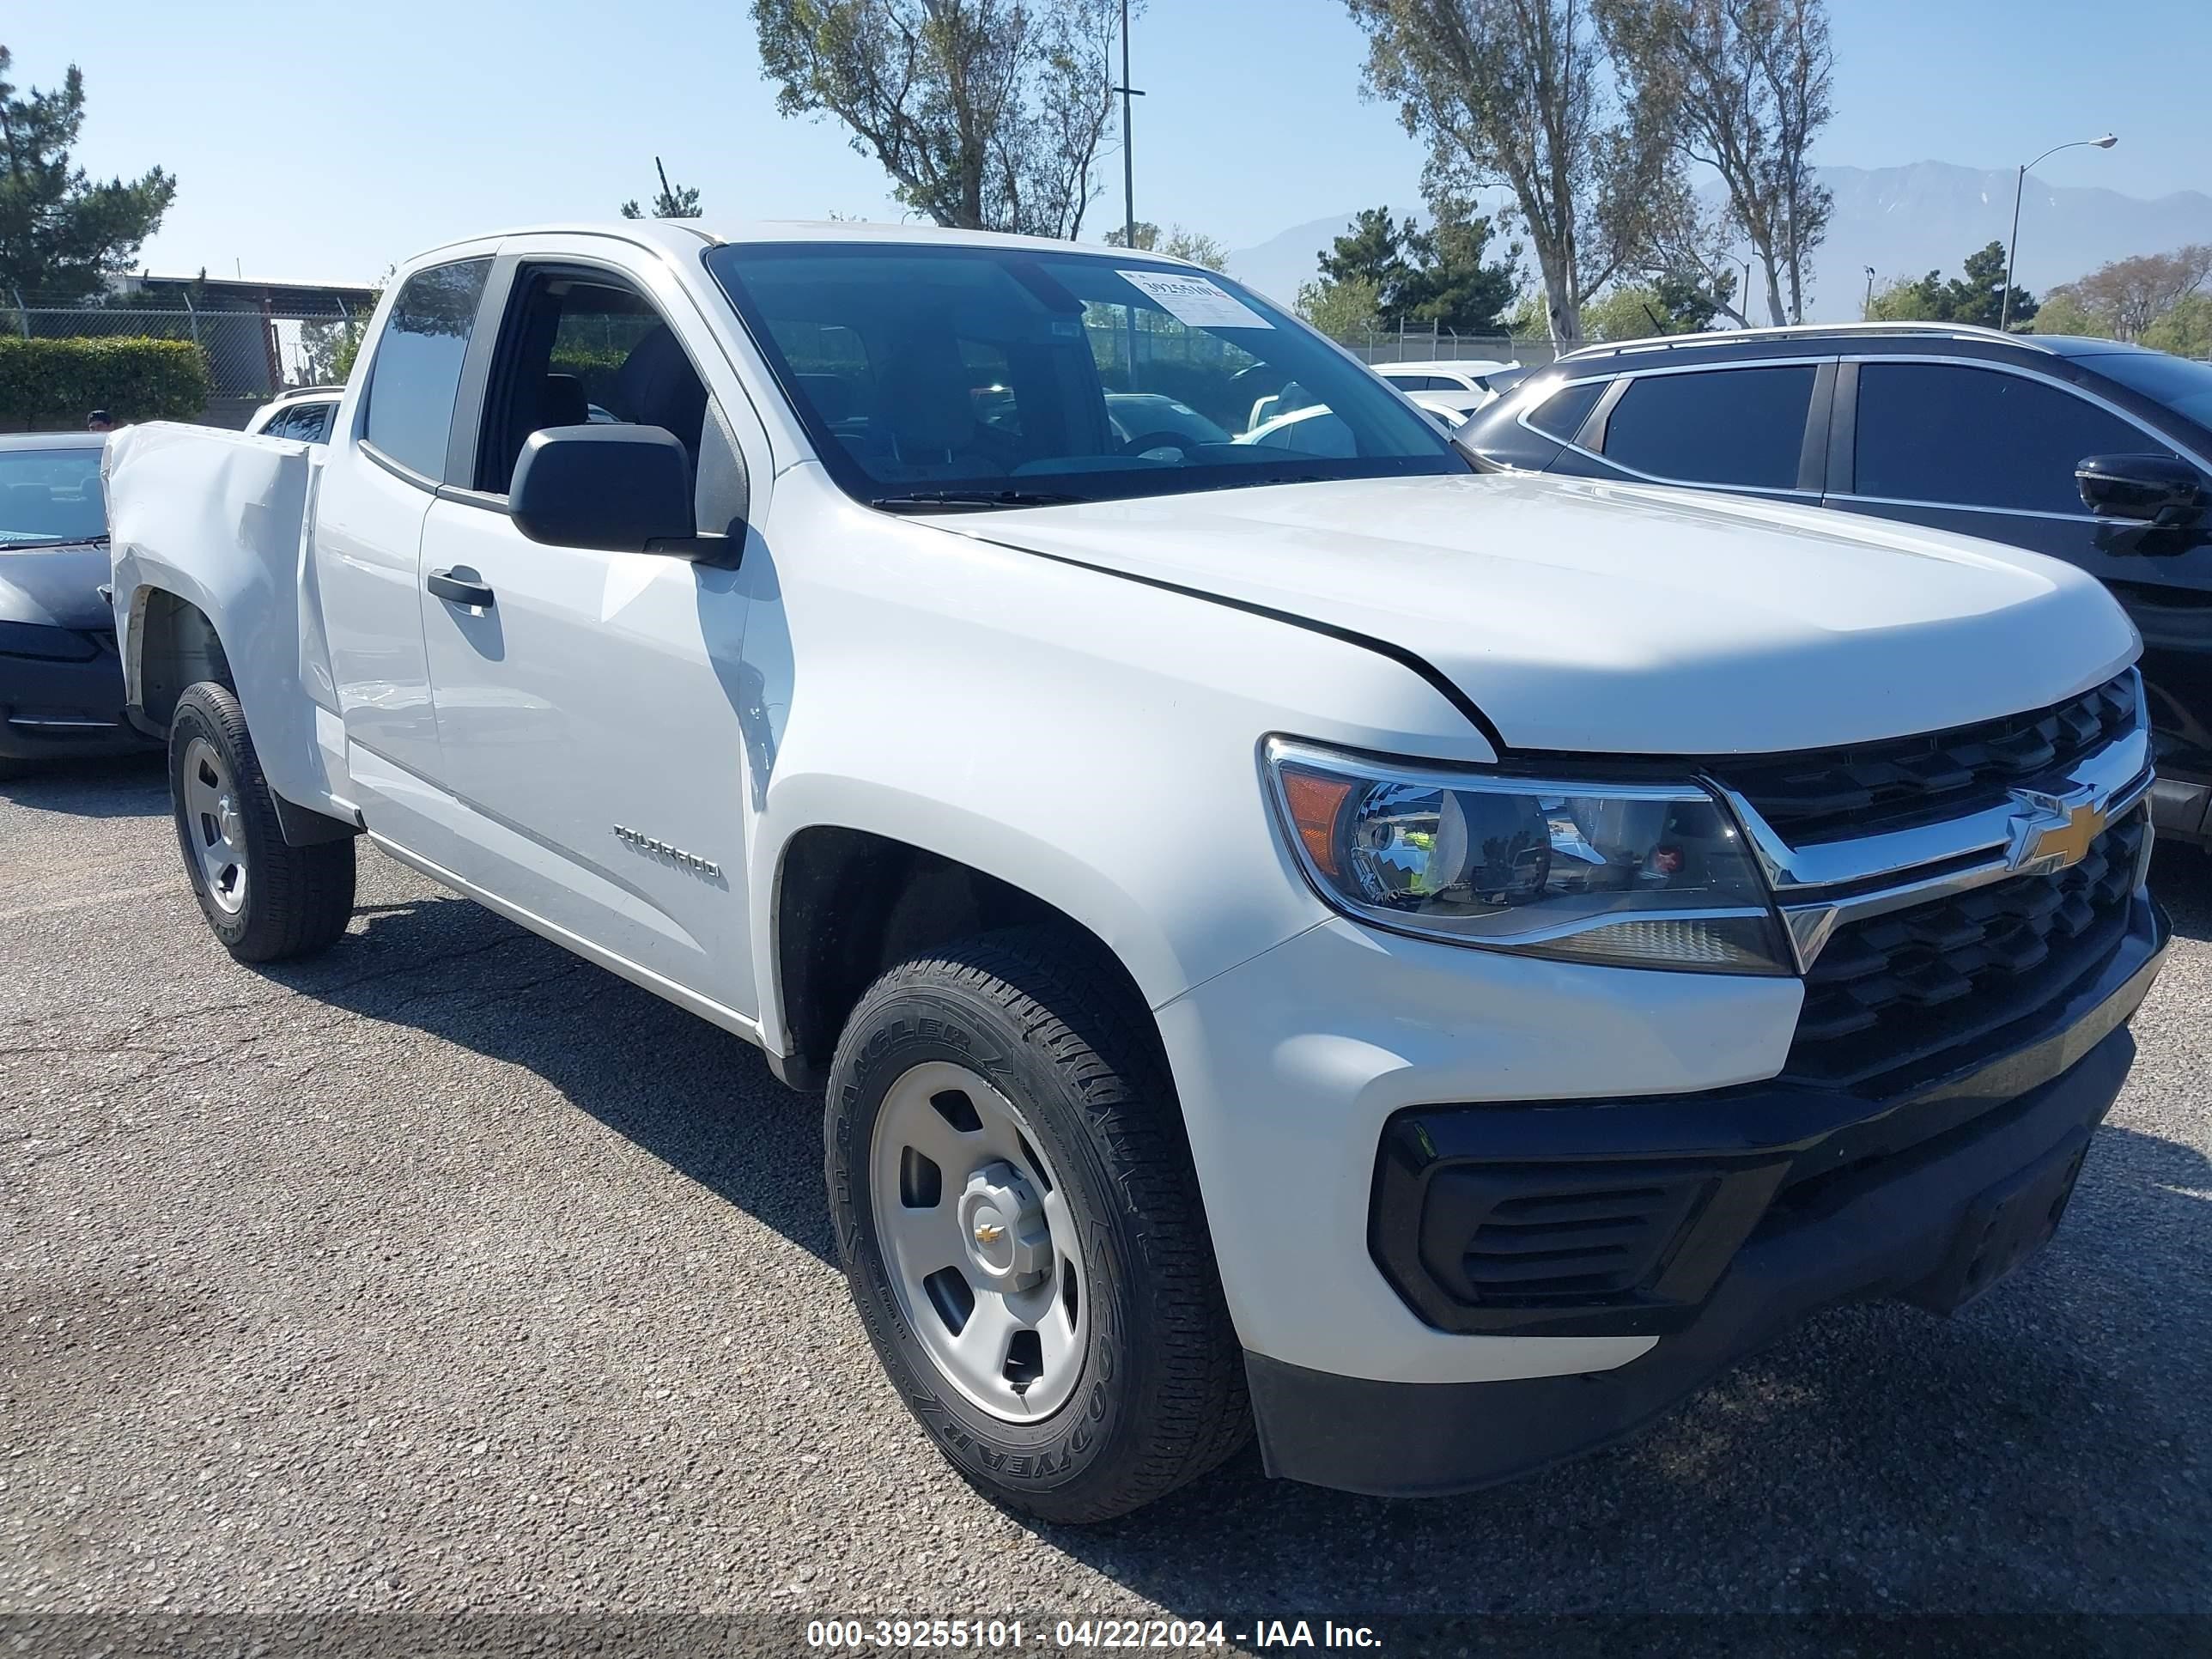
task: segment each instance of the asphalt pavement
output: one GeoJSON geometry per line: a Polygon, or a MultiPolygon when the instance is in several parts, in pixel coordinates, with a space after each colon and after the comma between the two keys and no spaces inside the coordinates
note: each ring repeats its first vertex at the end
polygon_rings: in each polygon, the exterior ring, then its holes
{"type": "Polygon", "coordinates": [[[1255,1619],[1492,1614],[1527,1632],[1551,1615],[2171,1614],[2185,1637],[2212,1630],[2212,860],[2162,848],[2154,880],[2179,927],[2166,969],[2136,1024],[2142,1052],[2057,1241],[2013,1281],[1948,1322],[1892,1305],[1831,1312],[1628,1445],[1507,1488],[1459,1499],[1386,1503],[1266,1480],[1253,1453],[1150,1510],[1102,1528],[1047,1529],[1006,1516],[949,1474],[891,1395],[848,1304],[823,1216],[819,1101],[784,1091],[749,1047],[364,850],[358,913],[343,945],[314,962],[258,971],[231,963],[204,930],[181,874],[158,768],[117,763],[0,785],[0,1627],[71,1632],[80,1615],[288,1615],[389,1631],[517,1617],[550,1632],[711,1614],[742,1651],[799,1645],[811,1619],[1194,1615],[1248,1631],[1255,1619]]]}

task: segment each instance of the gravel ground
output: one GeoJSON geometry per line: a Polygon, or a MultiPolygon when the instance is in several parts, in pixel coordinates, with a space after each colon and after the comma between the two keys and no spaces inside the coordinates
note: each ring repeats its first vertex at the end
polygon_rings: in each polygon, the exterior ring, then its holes
{"type": "Polygon", "coordinates": [[[2142,1052],[2056,1243],[2010,1285],[1948,1322],[1892,1306],[1829,1314],[1628,1446],[1506,1489],[1463,1499],[1393,1504],[1265,1480],[1252,1454],[1140,1516],[1095,1530],[1043,1529],[1008,1518],[947,1474],[883,1382],[829,1256],[817,1103],[782,1091],[747,1046],[365,853],[358,915],[344,944],[316,962],[261,973],[229,963],[204,929],[179,872],[158,772],[134,763],[0,785],[0,1616],[167,1613],[738,1615],[739,1650],[776,1646],[820,1615],[1202,1613],[1243,1630],[1255,1616],[1993,1613],[2190,1615],[2160,1645],[2194,1645],[2212,1626],[2212,861],[2169,848],[2154,874],[2180,935],[2137,1028],[2142,1052]]]}

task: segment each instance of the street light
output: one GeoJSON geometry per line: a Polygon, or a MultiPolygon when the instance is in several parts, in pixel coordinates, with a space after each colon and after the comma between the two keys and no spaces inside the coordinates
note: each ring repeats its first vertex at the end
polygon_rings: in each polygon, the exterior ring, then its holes
{"type": "Polygon", "coordinates": [[[1866,292],[1863,306],[1863,320],[1870,320],[1871,295],[1876,274],[1875,268],[1871,265],[1863,267],[1866,278],[1866,292]]]}
{"type": "Polygon", "coordinates": [[[2009,301],[2013,289],[2021,206],[2026,172],[2051,155],[2071,148],[2091,147],[2109,150],[2118,142],[2116,135],[2108,132],[2096,139],[2068,143],[2055,146],[2031,161],[2021,165],[2016,174],[2015,202],[2011,238],[2008,246],[2003,295],[2001,303],[2000,331],[2008,326],[2009,301]]]}

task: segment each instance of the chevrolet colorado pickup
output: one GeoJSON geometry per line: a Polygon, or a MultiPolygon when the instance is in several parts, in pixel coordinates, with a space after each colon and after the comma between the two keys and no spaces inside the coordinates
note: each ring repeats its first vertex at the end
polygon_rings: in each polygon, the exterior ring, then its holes
{"type": "Polygon", "coordinates": [[[348,927],[356,840],[757,1044],[783,1081],[823,1093],[827,1196],[853,1298],[895,1390],[960,1474],[1012,1507],[1065,1522],[1123,1514],[1216,1465],[1254,1431],[1274,1474],[1386,1495],[1477,1487],[1618,1438],[1816,1309],[1876,1297],[1947,1311],[1987,1288],[2049,1237],[2134,1054],[2126,1024],[2159,968],[2166,926],[2145,890],[2151,769],[2134,629],[2094,580],[2060,562],[1930,530],[1623,483],[1485,476],[1404,398],[1261,296],[1170,258],[908,227],[639,223],[496,234],[435,249],[396,272],[323,446],[155,424],[112,440],[113,600],[132,720],[167,740],[182,862],[216,937],[248,963],[330,947],[348,927]]]}

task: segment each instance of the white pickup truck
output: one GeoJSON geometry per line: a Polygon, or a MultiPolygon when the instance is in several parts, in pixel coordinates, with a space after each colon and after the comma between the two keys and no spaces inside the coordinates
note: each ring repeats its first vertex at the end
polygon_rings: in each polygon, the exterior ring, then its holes
{"type": "Polygon", "coordinates": [[[1809,507],[1475,473],[1427,418],[1345,354],[1236,283],[1154,255],[901,227],[642,223],[499,234],[436,249],[395,273],[324,446],[156,425],[110,445],[114,604],[133,720],[167,738],[183,863],[216,937],[247,962],[344,945],[356,840],[752,1042],[787,1083],[824,1092],[828,1198],[855,1304],[898,1395],[962,1474],[1015,1508],[1065,1522],[1116,1516],[1193,1479],[1256,1433],[1273,1474],[1381,1494],[1475,1487],[1615,1439],[1816,1309],[1876,1297],[1948,1310],[1998,1279],[2049,1236],[2134,1053],[2125,1024],[2157,971],[2167,930],[2146,890],[2149,759],[2130,624],[2093,580],[2055,561],[1809,507]]]}

